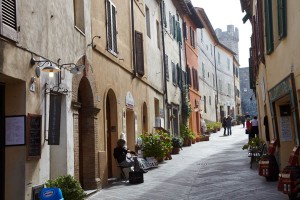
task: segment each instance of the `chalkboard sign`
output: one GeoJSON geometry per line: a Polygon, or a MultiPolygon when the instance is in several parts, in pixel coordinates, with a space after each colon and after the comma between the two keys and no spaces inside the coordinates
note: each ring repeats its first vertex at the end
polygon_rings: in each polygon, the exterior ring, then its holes
{"type": "Polygon", "coordinates": [[[51,92],[50,95],[50,99],[49,118],[48,139],[48,145],[59,145],[60,143],[60,129],[61,111],[61,99],[62,97],[60,93],[55,93],[51,92]]]}
{"type": "Polygon", "coordinates": [[[27,128],[28,132],[27,137],[27,158],[28,160],[33,159],[39,159],[41,156],[41,135],[42,119],[42,115],[28,114],[27,121],[27,128]]]}

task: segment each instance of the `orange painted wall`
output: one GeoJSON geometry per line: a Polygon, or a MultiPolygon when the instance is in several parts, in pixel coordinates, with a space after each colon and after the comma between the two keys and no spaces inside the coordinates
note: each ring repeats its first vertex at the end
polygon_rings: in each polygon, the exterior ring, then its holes
{"type": "MultiPolygon", "coordinates": [[[[196,134],[200,134],[201,132],[200,119],[200,91],[195,90],[193,79],[192,69],[194,69],[198,71],[198,76],[197,78],[199,79],[198,62],[198,55],[197,38],[197,34],[196,27],[190,19],[190,18],[185,16],[184,20],[186,23],[186,29],[188,33],[187,35],[187,39],[185,40],[186,56],[186,60],[187,64],[190,68],[190,70],[191,76],[190,74],[192,84],[189,88],[189,93],[190,101],[192,109],[192,113],[190,117],[190,127],[192,131],[196,134]],[[191,41],[190,36],[191,35],[190,30],[191,26],[195,33],[195,48],[191,45],[191,41]],[[197,117],[198,115],[198,119],[197,121],[197,117]]],[[[199,81],[198,79],[198,83],[199,85],[199,81]]]]}

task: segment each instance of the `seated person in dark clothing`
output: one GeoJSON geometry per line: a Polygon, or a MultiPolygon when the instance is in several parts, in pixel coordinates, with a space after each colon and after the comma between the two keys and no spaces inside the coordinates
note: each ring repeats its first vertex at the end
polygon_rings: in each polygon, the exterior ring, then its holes
{"type": "Polygon", "coordinates": [[[115,159],[116,159],[120,166],[125,167],[134,167],[134,171],[148,172],[144,170],[140,167],[139,161],[138,163],[137,157],[131,158],[127,157],[127,153],[133,154],[135,155],[137,154],[133,151],[129,151],[131,150],[125,148],[125,140],[121,139],[120,138],[117,142],[117,146],[114,150],[114,154],[113,154],[115,159]]]}

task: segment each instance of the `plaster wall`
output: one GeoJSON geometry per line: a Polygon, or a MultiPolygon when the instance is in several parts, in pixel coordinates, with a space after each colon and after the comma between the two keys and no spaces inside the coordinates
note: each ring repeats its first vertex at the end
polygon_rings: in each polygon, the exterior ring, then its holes
{"type": "MultiPolygon", "coordinates": [[[[162,108],[162,97],[158,86],[159,82],[152,85],[151,81],[154,82],[161,79],[156,76],[157,70],[161,70],[161,61],[160,57],[155,60],[151,59],[151,64],[148,63],[148,56],[157,56],[159,53],[158,49],[152,52],[146,48],[150,43],[147,38],[145,20],[144,1],[134,2],[135,30],[143,33],[143,39],[145,67],[145,75],[141,77],[138,75],[135,77],[132,72],[133,71],[132,58],[132,41],[131,28],[131,10],[130,1],[122,2],[114,0],[113,3],[116,7],[117,13],[117,28],[118,54],[114,55],[106,50],[106,40],[105,9],[104,2],[94,1],[92,4],[93,19],[92,17],[92,35],[96,35],[100,34],[103,37],[99,40],[95,40],[96,47],[94,48],[92,57],[93,65],[93,75],[96,81],[96,87],[99,98],[98,102],[101,110],[98,115],[99,144],[100,166],[99,172],[103,185],[107,184],[107,168],[108,166],[106,153],[107,149],[107,132],[105,100],[108,92],[111,89],[116,96],[117,106],[116,114],[117,118],[116,130],[117,138],[121,138],[123,134],[128,139],[127,143],[132,148],[135,143],[137,138],[142,131],[143,120],[142,113],[142,107],[145,101],[148,109],[148,124],[149,130],[153,130],[154,120],[154,97],[160,99],[160,105],[162,108]],[[127,118],[126,114],[126,107],[125,100],[128,92],[132,94],[134,101],[134,106],[132,112],[135,115],[127,118]]],[[[117,168],[113,168],[113,176],[117,177],[119,172],[117,168]]],[[[155,6],[155,2],[151,2],[148,7],[155,6]]],[[[116,146],[112,144],[112,149],[116,146]]],[[[151,48],[155,49],[154,44],[151,48]]],[[[161,76],[160,72],[157,76],[161,76]]]]}
{"type": "Polygon", "coordinates": [[[210,121],[216,121],[216,94],[217,96],[216,87],[216,76],[214,56],[214,49],[215,43],[210,33],[207,29],[197,29],[197,37],[199,38],[197,44],[199,53],[198,60],[198,66],[199,80],[201,96],[201,110],[202,110],[201,114],[204,119],[210,121]],[[206,96],[206,112],[204,112],[204,96],[206,96]],[[209,102],[209,96],[211,99],[211,105],[209,102]],[[202,65],[204,65],[204,70],[202,69],[202,65]]]}
{"type": "Polygon", "coordinates": [[[220,106],[224,106],[225,115],[232,115],[234,113],[228,113],[227,108],[229,105],[231,110],[235,107],[234,90],[234,81],[232,65],[233,59],[233,54],[232,54],[223,48],[217,45],[216,50],[216,54],[217,74],[218,83],[219,97],[219,104],[220,106]],[[219,61],[218,54],[220,54],[220,63],[219,61]],[[229,64],[228,62],[227,60],[229,60],[229,64]],[[228,89],[228,85],[229,83],[229,87],[228,89]]]}
{"type": "MultiPolygon", "coordinates": [[[[63,2],[56,0],[49,2],[33,0],[29,1],[18,1],[18,20],[20,28],[17,44],[3,40],[0,43],[1,49],[3,53],[1,58],[0,73],[22,80],[25,84],[22,91],[26,95],[21,99],[23,104],[25,105],[22,114],[26,115],[28,113],[39,114],[43,116],[42,137],[42,152],[41,159],[35,160],[25,161],[25,152],[22,159],[17,159],[20,166],[24,165],[25,173],[17,179],[24,180],[22,188],[17,188],[20,193],[26,194],[21,198],[13,198],[16,199],[31,199],[31,188],[36,185],[42,184],[50,178],[50,173],[57,176],[62,170],[64,174],[68,173],[73,174],[73,152],[72,127],[62,130],[66,145],[60,148],[60,153],[65,156],[54,157],[50,157],[50,148],[44,140],[44,130],[49,129],[45,125],[44,113],[48,111],[44,111],[44,87],[46,82],[55,85],[56,83],[55,76],[53,80],[49,79],[47,74],[43,72],[40,78],[36,78],[36,88],[35,92],[30,92],[29,89],[31,77],[36,76],[35,71],[36,66],[31,66],[29,62],[32,56],[37,60],[49,59],[56,64],[60,57],[60,64],[67,63],[76,63],[78,59],[85,53],[89,59],[89,49],[86,48],[87,44],[91,42],[90,30],[90,15],[89,17],[90,2],[85,1],[85,29],[83,34],[74,27],[74,16],[73,1],[63,2]],[[69,165],[64,164],[64,169],[57,165],[50,168],[50,162],[54,161],[58,163],[69,161],[69,165]]],[[[61,127],[66,127],[72,123],[72,113],[69,109],[71,98],[67,95],[62,104],[66,106],[67,114],[63,117],[67,118],[62,121],[61,127]]],[[[67,70],[62,81],[63,87],[71,91],[71,80],[72,76],[67,70]]],[[[17,187],[11,187],[7,194],[9,198],[11,193],[15,193],[17,187]]],[[[1,83],[6,81],[0,78],[1,83]]],[[[8,167],[7,173],[11,172],[8,167]]],[[[19,103],[11,104],[17,106],[19,103]]]]}

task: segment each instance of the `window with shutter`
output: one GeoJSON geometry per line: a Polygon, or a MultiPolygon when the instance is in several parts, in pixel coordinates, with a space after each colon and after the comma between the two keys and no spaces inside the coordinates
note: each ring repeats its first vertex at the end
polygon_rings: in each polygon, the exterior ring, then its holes
{"type": "Polygon", "coordinates": [[[172,34],[173,28],[173,19],[171,13],[169,13],[169,20],[170,30],[170,34],[172,34]]]}
{"type": "Polygon", "coordinates": [[[177,85],[181,88],[183,87],[181,87],[182,85],[181,80],[182,82],[181,75],[182,74],[181,71],[182,71],[180,67],[179,68],[179,64],[176,65],[177,71],[177,85]]]}
{"type": "Polygon", "coordinates": [[[186,22],[184,22],[182,26],[183,28],[183,36],[186,41],[187,39],[187,35],[186,22]]]}
{"type": "Polygon", "coordinates": [[[117,35],[116,18],[116,8],[112,3],[110,0],[107,0],[107,49],[112,53],[115,55],[118,53],[117,48],[117,35]]]}
{"type": "Polygon", "coordinates": [[[136,55],[135,62],[138,74],[142,76],[144,75],[144,63],[143,46],[143,34],[139,32],[135,31],[135,47],[136,55]]]}
{"type": "Polygon", "coordinates": [[[182,87],[183,89],[185,85],[186,87],[187,83],[187,76],[186,72],[182,70],[181,72],[182,76],[181,74],[182,80],[182,87]]]}
{"type": "Polygon", "coordinates": [[[198,72],[199,71],[195,70],[196,72],[196,90],[199,91],[199,81],[198,72]]]}
{"type": "Polygon", "coordinates": [[[192,47],[193,45],[193,39],[192,32],[192,28],[191,26],[189,30],[190,34],[190,43],[192,47]]]}
{"type": "Polygon", "coordinates": [[[164,0],[162,5],[163,7],[163,22],[165,29],[167,26],[167,21],[166,16],[167,18],[166,14],[167,16],[166,12],[165,3],[164,0]]]}
{"type": "Polygon", "coordinates": [[[74,17],[75,27],[81,31],[83,33],[85,33],[85,29],[84,16],[84,1],[82,0],[75,0],[73,1],[74,7],[74,17]]]}
{"type": "Polygon", "coordinates": [[[176,70],[175,65],[172,61],[171,63],[172,67],[172,81],[175,86],[177,82],[176,80],[177,76],[176,78],[176,70]]]}
{"type": "Polygon", "coordinates": [[[166,80],[169,80],[169,75],[168,62],[168,55],[165,55],[165,70],[166,76],[166,80]]]}
{"type": "Polygon", "coordinates": [[[197,78],[196,71],[193,67],[192,69],[193,81],[193,89],[196,90],[197,90],[197,78]]]}
{"type": "Polygon", "coordinates": [[[191,71],[189,66],[186,67],[187,79],[187,83],[190,87],[191,85],[191,71]]]}
{"type": "Polygon", "coordinates": [[[265,13],[265,23],[266,41],[266,48],[267,54],[271,54],[273,52],[274,48],[273,28],[272,11],[272,0],[266,0],[264,1],[265,13]]]}
{"type": "Polygon", "coordinates": [[[280,39],[284,38],[287,34],[287,21],[286,23],[287,19],[286,6],[286,0],[277,0],[278,12],[278,29],[279,39],[280,39]]]}
{"type": "Polygon", "coordinates": [[[14,41],[17,41],[18,39],[18,35],[17,13],[17,0],[2,0],[0,8],[1,8],[0,13],[0,34],[5,37],[14,41]]]}
{"type": "Polygon", "coordinates": [[[172,29],[173,33],[173,38],[176,38],[176,33],[177,25],[175,19],[175,15],[173,15],[172,19],[173,27],[173,31],[172,29]]]}
{"type": "Polygon", "coordinates": [[[148,7],[146,6],[145,5],[146,11],[146,23],[147,35],[150,39],[151,38],[151,34],[150,23],[150,12],[148,7]]]}
{"type": "Polygon", "coordinates": [[[205,72],[204,63],[202,61],[202,74],[204,80],[205,78],[205,72]]]}
{"type": "Polygon", "coordinates": [[[204,110],[205,114],[207,111],[206,100],[206,96],[204,96],[204,110]]]}

